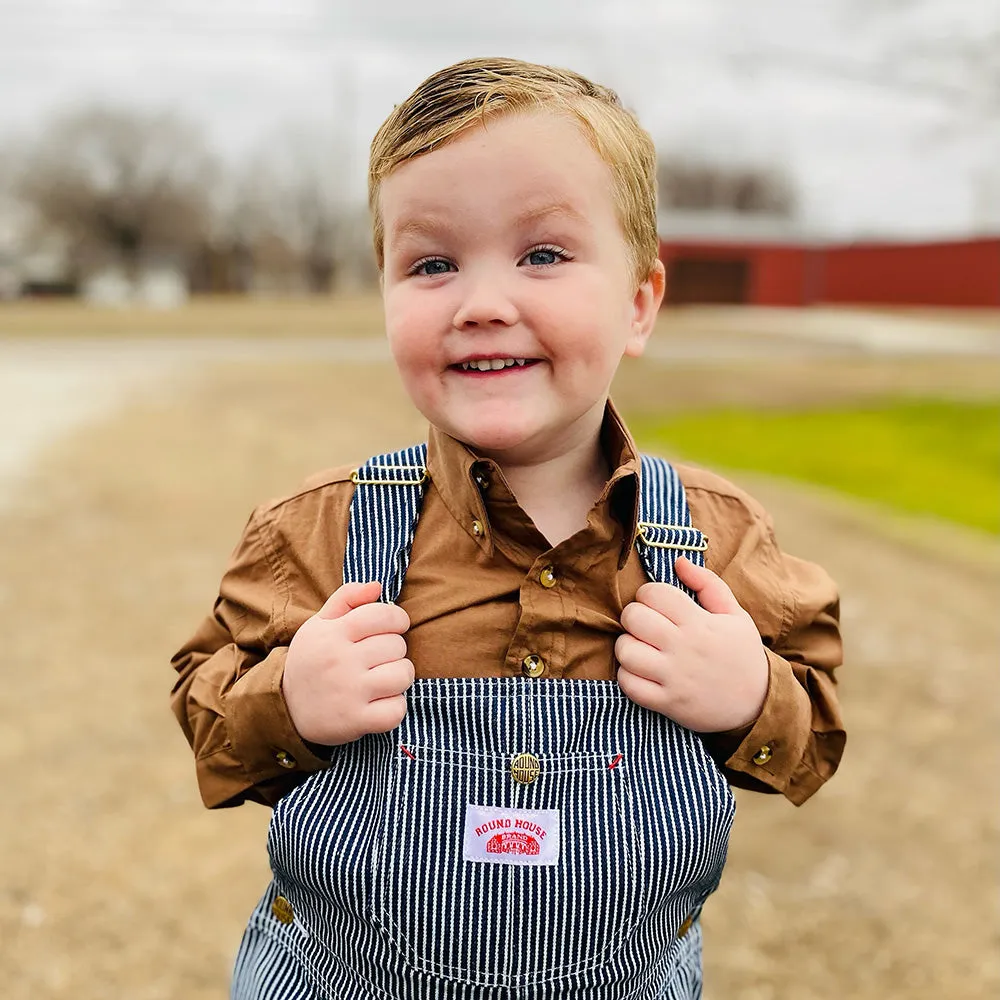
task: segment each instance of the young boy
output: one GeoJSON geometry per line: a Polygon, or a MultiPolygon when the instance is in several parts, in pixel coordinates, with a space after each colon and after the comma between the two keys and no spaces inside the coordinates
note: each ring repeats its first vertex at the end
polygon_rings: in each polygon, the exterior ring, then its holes
{"type": "Polygon", "coordinates": [[[841,657],[835,588],[822,570],[781,553],[763,508],[717,475],[640,458],[607,393],[622,355],[641,355],[665,291],[656,235],[654,146],[614,93],[573,73],[509,59],[461,62],[432,76],[391,113],[372,143],[369,188],[390,348],[406,388],[430,424],[428,444],[320,476],[289,498],[257,508],[236,550],[212,614],[177,656],[173,707],[194,749],[205,805],[275,802],[268,843],[275,878],[250,920],[237,961],[234,998],[377,998],[696,997],[701,990],[700,910],[719,879],[734,809],[730,784],[778,793],[801,804],[835,771],[845,742],[831,676],[841,657]]]}

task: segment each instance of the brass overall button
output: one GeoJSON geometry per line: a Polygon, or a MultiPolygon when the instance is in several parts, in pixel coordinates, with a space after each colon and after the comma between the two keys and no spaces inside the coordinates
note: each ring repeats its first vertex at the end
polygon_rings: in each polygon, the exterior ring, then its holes
{"type": "Polygon", "coordinates": [[[772,748],[768,745],[762,745],[752,758],[753,762],[758,765],[763,765],[769,762],[772,757],[772,748]]]}
{"type": "Polygon", "coordinates": [[[549,589],[555,586],[558,581],[554,567],[550,565],[543,567],[539,575],[539,581],[544,588],[549,589]]]}
{"type": "Polygon", "coordinates": [[[472,522],[472,532],[475,537],[480,538],[485,534],[485,528],[482,522],[478,519],[474,519],[472,522]]]}
{"type": "Polygon", "coordinates": [[[274,900],[271,907],[272,914],[278,921],[284,924],[291,924],[294,920],[294,913],[291,903],[283,896],[279,895],[274,900]]]}
{"type": "Polygon", "coordinates": [[[522,784],[530,784],[537,778],[540,772],[540,763],[537,757],[528,753],[521,753],[512,759],[511,768],[511,774],[515,781],[522,784]]]}
{"type": "Polygon", "coordinates": [[[521,668],[524,675],[528,677],[535,678],[540,677],[545,671],[545,664],[543,659],[536,654],[530,654],[522,660],[521,668]]]}

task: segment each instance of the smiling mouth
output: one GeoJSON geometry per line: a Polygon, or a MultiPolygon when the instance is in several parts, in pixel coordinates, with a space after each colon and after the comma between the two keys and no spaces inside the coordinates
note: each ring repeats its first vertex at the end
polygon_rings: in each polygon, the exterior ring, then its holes
{"type": "Polygon", "coordinates": [[[453,370],[466,372],[485,373],[499,372],[507,369],[529,367],[537,363],[537,359],[509,357],[505,358],[484,358],[461,362],[450,366],[453,370]]]}

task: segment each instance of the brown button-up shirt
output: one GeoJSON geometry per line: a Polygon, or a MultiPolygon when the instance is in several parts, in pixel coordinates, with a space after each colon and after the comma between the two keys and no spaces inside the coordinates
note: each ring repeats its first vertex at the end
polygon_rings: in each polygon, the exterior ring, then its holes
{"type": "MultiPolygon", "coordinates": [[[[400,602],[412,622],[405,638],[417,677],[517,675],[566,680],[615,678],[614,642],[621,631],[620,614],[647,578],[636,549],[639,455],[613,407],[609,406],[601,439],[612,475],[581,530],[553,548],[518,504],[498,468],[435,428],[430,431],[425,495],[400,602]]],[[[309,773],[327,765],[320,748],[304,744],[292,724],[281,691],[284,657],[295,632],[341,584],[352,483],[350,466],[313,477],[298,493],[255,509],[225,573],[214,611],[172,661],[179,677],[172,694],[172,707],[193,749],[202,796],[207,807],[236,805],[248,799],[272,804],[309,773]]],[[[705,565],[722,577],[758,626],[769,659],[769,686],[764,706],[754,725],[741,731],[701,735],[706,747],[734,785],[782,793],[798,805],[836,771],[845,741],[832,674],[841,661],[837,592],[824,570],[781,552],[768,515],[758,503],[727,481],[704,470],[677,465],[694,523],[709,539],[705,565]]]]}

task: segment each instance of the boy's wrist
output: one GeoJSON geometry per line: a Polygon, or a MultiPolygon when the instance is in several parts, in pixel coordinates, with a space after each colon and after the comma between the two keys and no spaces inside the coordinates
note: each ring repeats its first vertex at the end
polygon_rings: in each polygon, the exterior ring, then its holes
{"type": "Polygon", "coordinates": [[[768,687],[761,710],[752,724],[745,728],[745,734],[726,762],[727,767],[744,773],[779,792],[784,792],[800,762],[810,735],[811,713],[808,695],[794,676],[789,663],[765,647],[768,666],[768,687]]]}
{"type": "Polygon", "coordinates": [[[232,750],[252,782],[256,783],[291,771],[310,772],[320,769],[329,762],[329,753],[319,744],[310,744],[303,740],[292,722],[281,689],[287,647],[277,647],[236,682],[226,696],[228,725],[232,750]]]}
{"type": "Polygon", "coordinates": [[[331,757],[336,746],[322,744],[302,739],[303,745],[317,758],[321,760],[328,761],[331,757]]]}

